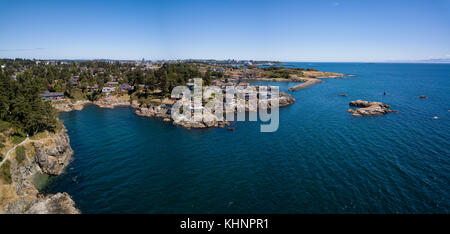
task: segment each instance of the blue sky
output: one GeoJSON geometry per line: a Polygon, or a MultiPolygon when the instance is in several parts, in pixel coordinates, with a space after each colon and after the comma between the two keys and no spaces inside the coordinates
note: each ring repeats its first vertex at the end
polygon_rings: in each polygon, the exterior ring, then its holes
{"type": "Polygon", "coordinates": [[[122,59],[185,59],[189,58],[242,59],[296,61],[364,61],[415,60],[450,57],[450,0],[433,1],[413,0],[403,1],[365,0],[345,1],[341,0],[292,1],[276,0],[244,1],[193,0],[141,1],[40,1],[0,0],[0,57],[50,59],[94,59],[99,58],[122,59]]]}

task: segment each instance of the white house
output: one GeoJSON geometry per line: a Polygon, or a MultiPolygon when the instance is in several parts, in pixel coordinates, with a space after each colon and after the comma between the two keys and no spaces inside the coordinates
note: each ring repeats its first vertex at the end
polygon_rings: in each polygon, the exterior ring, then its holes
{"type": "Polygon", "coordinates": [[[102,89],[102,93],[106,93],[108,96],[111,92],[115,91],[115,87],[103,87],[102,89]]]}

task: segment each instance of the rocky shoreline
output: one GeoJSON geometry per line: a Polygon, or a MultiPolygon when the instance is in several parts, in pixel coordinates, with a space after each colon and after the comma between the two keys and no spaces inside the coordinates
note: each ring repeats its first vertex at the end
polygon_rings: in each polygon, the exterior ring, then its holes
{"type": "Polygon", "coordinates": [[[33,183],[33,179],[39,174],[43,174],[55,176],[63,173],[66,167],[73,159],[73,153],[67,131],[64,127],[58,132],[54,133],[45,132],[46,136],[36,140],[31,139],[23,145],[27,148],[27,156],[23,161],[19,162],[14,158],[10,158],[11,166],[11,176],[12,180],[11,184],[6,184],[0,185],[3,196],[0,205],[0,213],[15,214],[77,214],[81,212],[75,207],[75,203],[67,193],[47,194],[41,194],[33,183]]]}
{"type": "MultiPolygon", "coordinates": [[[[67,101],[58,100],[57,102],[53,102],[52,104],[58,111],[65,112],[83,109],[84,105],[89,104],[94,104],[101,108],[113,108],[117,106],[130,106],[135,109],[135,114],[139,116],[160,118],[165,122],[170,122],[172,119],[169,109],[162,104],[158,105],[150,104],[141,104],[135,100],[131,101],[115,97],[116,96],[107,96],[96,101],[78,101],[74,103],[67,101]]],[[[213,115],[209,117],[204,117],[201,121],[185,120],[173,121],[173,125],[184,127],[188,129],[218,127],[223,128],[231,125],[228,121],[218,121],[213,115]]],[[[279,106],[284,107],[292,104],[296,101],[292,96],[284,92],[280,92],[279,102],[279,106]]],[[[245,111],[250,111],[248,105],[245,106],[245,111]]],[[[270,101],[267,106],[270,110],[270,101]]],[[[237,108],[233,111],[236,112],[237,108]]]]}
{"type": "Polygon", "coordinates": [[[83,109],[85,107],[83,106],[92,102],[87,100],[76,101],[76,102],[57,100],[59,101],[52,102],[52,106],[57,110],[61,112],[69,112],[75,110],[79,111],[83,109]]]}

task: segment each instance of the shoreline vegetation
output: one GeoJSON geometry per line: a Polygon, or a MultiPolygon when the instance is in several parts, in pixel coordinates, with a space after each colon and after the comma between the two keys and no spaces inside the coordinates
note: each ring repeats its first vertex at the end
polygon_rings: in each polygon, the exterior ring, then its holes
{"type": "MultiPolygon", "coordinates": [[[[309,68],[285,68],[280,62],[237,61],[233,60],[221,61],[211,60],[197,61],[193,60],[185,61],[152,62],[140,61],[136,62],[124,61],[63,61],[8,59],[0,59],[0,158],[3,163],[0,167],[0,213],[61,214],[76,214],[80,212],[68,193],[42,194],[37,188],[42,181],[35,185],[37,177],[61,175],[72,160],[73,152],[66,129],[57,116],[57,111],[65,111],[82,110],[86,104],[94,104],[102,108],[113,108],[117,106],[131,106],[137,115],[160,118],[164,121],[171,121],[168,110],[175,100],[170,98],[170,92],[174,87],[189,84],[193,78],[203,78],[203,85],[228,86],[247,86],[250,81],[302,82],[289,90],[299,90],[321,82],[324,78],[341,78],[347,76],[339,73],[322,72],[309,68]],[[11,155],[6,153],[11,149],[11,155]]],[[[231,124],[223,121],[204,122],[199,123],[185,122],[175,122],[172,124],[190,128],[225,127],[231,124]]],[[[292,105],[296,100],[290,95],[280,91],[279,107],[292,105]]]]}

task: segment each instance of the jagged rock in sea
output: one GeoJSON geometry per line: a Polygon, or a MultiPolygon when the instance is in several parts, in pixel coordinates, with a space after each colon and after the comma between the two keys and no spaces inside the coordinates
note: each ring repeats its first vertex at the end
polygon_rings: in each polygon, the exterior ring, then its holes
{"type": "Polygon", "coordinates": [[[34,148],[34,150],[29,150],[26,157],[22,162],[18,162],[15,158],[10,158],[12,183],[1,185],[2,189],[8,196],[0,202],[0,213],[21,214],[76,214],[81,212],[75,207],[75,203],[67,193],[62,193],[42,195],[34,185],[33,181],[35,177],[42,174],[55,175],[60,175],[68,164],[73,160],[72,155],[73,152],[71,148],[67,131],[64,127],[59,132],[53,133],[47,133],[46,137],[37,139],[25,144],[25,147],[34,148]]]}
{"type": "Polygon", "coordinates": [[[292,104],[297,100],[291,96],[291,95],[284,92],[281,92],[280,95],[279,102],[279,106],[282,107],[287,106],[292,104]]]}
{"type": "Polygon", "coordinates": [[[353,114],[351,115],[357,117],[361,116],[365,116],[382,115],[393,112],[394,113],[398,112],[397,111],[388,109],[392,106],[379,102],[375,102],[359,100],[357,100],[349,103],[349,105],[353,107],[357,107],[357,109],[348,109],[347,111],[353,114]]]}
{"type": "Polygon", "coordinates": [[[426,96],[423,95],[419,96],[419,98],[424,99],[429,98],[426,96]]]}
{"type": "Polygon", "coordinates": [[[337,96],[346,97],[349,95],[345,94],[340,94],[337,96]]]}

